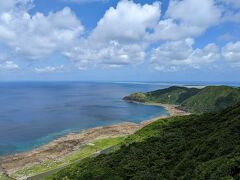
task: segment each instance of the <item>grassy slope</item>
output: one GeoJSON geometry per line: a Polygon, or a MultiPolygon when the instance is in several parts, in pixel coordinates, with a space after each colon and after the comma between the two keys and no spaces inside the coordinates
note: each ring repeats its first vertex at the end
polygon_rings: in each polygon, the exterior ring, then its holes
{"type": "MultiPolygon", "coordinates": [[[[56,161],[50,160],[44,162],[40,164],[34,165],[20,170],[11,175],[13,176],[11,177],[18,178],[25,176],[31,176],[56,169],[57,169],[68,164],[74,163],[76,161],[87,157],[97,152],[98,151],[103,150],[107,148],[118,144],[122,142],[126,138],[123,136],[121,137],[116,137],[101,139],[93,141],[91,145],[86,145],[79,150],[72,153],[65,157],[60,161],[56,161]]],[[[0,180],[1,180],[1,174],[0,176],[0,180]]]]}
{"type": "Polygon", "coordinates": [[[12,179],[7,177],[0,172],[0,180],[12,180],[12,179]]]}
{"type": "Polygon", "coordinates": [[[89,159],[63,170],[49,179],[122,179],[212,179],[240,179],[240,104],[215,114],[192,115],[183,117],[174,117],[164,120],[157,121],[149,125],[127,138],[120,149],[110,154],[98,156],[97,158],[89,159]]]}
{"type": "Polygon", "coordinates": [[[240,89],[232,87],[224,86],[209,86],[202,89],[190,88],[173,86],[169,88],[159,90],[146,93],[135,93],[123,99],[127,100],[131,100],[143,102],[154,102],[159,103],[176,104],[181,106],[179,107],[193,113],[197,113],[212,112],[220,110],[233,105],[240,101],[240,89]]]}

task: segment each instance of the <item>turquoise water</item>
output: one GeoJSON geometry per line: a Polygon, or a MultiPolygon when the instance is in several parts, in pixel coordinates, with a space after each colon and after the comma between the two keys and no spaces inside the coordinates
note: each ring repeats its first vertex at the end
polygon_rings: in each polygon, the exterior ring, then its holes
{"type": "Polygon", "coordinates": [[[155,106],[148,106],[124,102],[121,98],[133,92],[146,91],[169,87],[167,84],[156,84],[100,83],[66,82],[12,82],[10,83],[0,83],[0,155],[4,155],[27,151],[32,149],[71,132],[77,132],[87,128],[114,124],[124,122],[138,122],[161,115],[169,114],[163,108],[155,106]]]}

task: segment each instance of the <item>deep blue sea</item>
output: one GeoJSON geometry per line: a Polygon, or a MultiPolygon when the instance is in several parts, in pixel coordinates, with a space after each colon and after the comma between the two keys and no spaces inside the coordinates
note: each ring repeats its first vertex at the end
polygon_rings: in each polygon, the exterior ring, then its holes
{"type": "Polygon", "coordinates": [[[163,108],[155,106],[148,106],[124,102],[121,98],[133,92],[146,91],[169,87],[167,84],[121,83],[99,83],[67,82],[2,82],[0,85],[0,155],[4,155],[27,151],[39,146],[47,143],[52,140],[71,132],[77,132],[87,128],[113,124],[127,121],[137,123],[147,119],[162,115],[169,114],[163,108]]]}

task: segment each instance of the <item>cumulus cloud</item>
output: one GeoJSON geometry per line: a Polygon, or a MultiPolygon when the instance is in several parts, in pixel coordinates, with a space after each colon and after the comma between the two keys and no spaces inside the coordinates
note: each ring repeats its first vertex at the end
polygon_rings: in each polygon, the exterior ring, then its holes
{"type": "Polygon", "coordinates": [[[175,0],[170,1],[169,6],[165,15],[162,20],[160,20],[158,24],[155,28],[155,33],[151,34],[149,37],[150,40],[177,40],[182,39],[188,37],[194,37],[200,35],[204,32],[210,27],[217,24],[220,20],[222,12],[220,7],[217,6],[214,0],[203,0],[199,1],[195,0],[185,0],[183,1],[175,0]]]}
{"type": "Polygon", "coordinates": [[[218,22],[221,15],[221,11],[216,5],[214,0],[203,0],[199,1],[195,0],[187,0],[181,1],[177,0],[173,0],[171,1],[170,2],[169,7],[167,11],[166,16],[173,19],[181,21],[183,23],[197,26],[202,27],[208,27],[217,23],[218,22]]]}
{"type": "Polygon", "coordinates": [[[62,72],[64,68],[64,66],[62,65],[58,66],[50,66],[39,68],[35,68],[35,70],[34,68],[35,72],[40,73],[47,73],[62,72]]]}
{"type": "Polygon", "coordinates": [[[32,3],[33,0],[1,0],[0,3],[0,13],[3,12],[14,10],[18,9],[16,10],[18,10],[30,8],[33,4],[32,3]]]}
{"type": "Polygon", "coordinates": [[[236,0],[217,0],[217,2],[221,5],[223,13],[224,13],[224,16],[222,18],[222,22],[229,22],[240,23],[240,1],[236,0]]]}
{"type": "Polygon", "coordinates": [[[5,70],[15,70],[19,69],[19,66],[15,63],[12,61],[6,61],[1,64],[0,65],[0,69],[5,70]]]}
{"type": "Polygon", "coordinates": [[[189,67],[197,69],[201,67],[209,64],[212,63],[220,58],[220,54],[219,49],[215,44],[209,44],[204,47],[205,48],[199,49],[200,48],[195,49],[192,47],[194,43],[194,39],[188,38],[187,39],[176,41],[171,41],[167,42],[152,50],[151,57],[152,62],[156,70],[165,71],[176,71],[180,69],[189,68],[189,67]]]}
{"type": "Polygon", "coordinates": [[[61,53],[64,49],[72,45],[82,32],[83,32],[84,28],[81,23],[75,15],[70,9],[67,7],[57,12],[50,12],[47,16],[41,13],[37,13],[31,16],[26,10],[14,11],[7,11],[0,14],[0,42],[5,44],[12,49],[15,53],[23,55],[26,59],[39,59],[58,51],[61,53]]]}
{"type": "Polygon", "coordinates": [[[148,40],[152,41],[167,40],[176,40],[183,39],[187,37],[193,37],[199,35],[203,32],[203,29],[201,27],[195,26],[188,24],[181,24],[176,23],[174,19],[166,19],[161,21],[160,21],[156,27],[155,28],[155,33],[151,34],[148,36],[148,40]]]}
{"type": "Polygon", "coordinates": [[[74,47],[72,50],[65,52],[65,55],[70,59],[75,62],[75,63],[79,69],[84,69],[89,66],[100,65],[111,67],[116,67],[133,64],[138,64],[143,62],[145,57],[145,54],[144,47],[139,44],[120,44],[119,42],[115,41],[110,41],[107,43],[100,44],[96,44],[93,42],[85,41],[85,43],[80,43],[79,46],[74,47]]]}
{"type": "Polygon", "coordinates": [[[103,41],[116,40],[122,42],[122,41],[126,42],[137,41],[142,40],[148,33],[148,29],[152,29],[157,23],[159,19],[160,15],[160,3],[156,2],[152,4],[144,4],[146,5],[137,4],[132,1],[123,0],[119,2],[116,8],[112,7],[106,11],[105,15],[101,18],[96,27],[91,34],[91,38],[98,41],[103,41]]]}
{"type": "MultiPolygon", "coordinates": [[[[34,14],[29,13],[30,8],[34,6],[34,0],[0,0],[0,45],[9,48],[12,53],[23,59],[45,59],[54,53],[63,55],[78,68],[82,69],[99,66],[116,67],[142,63],[150,52],[152,62],[157,70],[162,70],[175,71],[186,67],[199,68],[206,64],[210,64],[216,61],[220,56],[219,49],[215,44],[211,43],[202,48],[193,48],[194,38],[204,33],[208,28],[216,25],[224,21],[230,21],[239,22],[239,13],[235,10],[239,3],[233,0],[171,0],[168,9],[164,15],[161,11],[161,3],[157,1],[151,4],[142,4],[129,0],[125,0],[119,1],[115,7],[110,7],[98,22],[95,28],[88,33],[84,35],[84,27],[79,19],[69,7],[66,7],[61,10],[44,14],[38,12],[34,14]],[[227,11],[225,7],[227,5],[231,7],[227,11]]],[[[35,68],[35,72],[41,73],[61,71],[61,66],[47,66],[43,68],[35,68]]],[[[223,48],[224,58],[230,62],[228,53],[235,44],[230,44],[223,48]]],[[[88,1],[84,0],[62,0],[64,1],[85,2],[102,1],[98,0],[88,1]]],[[[218,38],[228,41],[230,37],[226,35],[218,38]]]]}
{"type": "Polygon", "coordinates": [[[240,8],[240,1],[236,0],[218,0],[221,2],[231,6],[231,7],[236,8],[240,8]]]}
{"type": "MultiPolygon", "coordinates": [[[[71,50],[65,51],[65,55],[74,62],[79,69],[84,69],[89,66],[94,67],[100,65],[115,67],[126,65],[142,63],[146,59],[147,48],[151,49],[151,43],[162,43],[158,47],[151,50],[151,60],[157,70],[176,71],[185,68],[193,68],[198,69],[213,63],[221,58],[221,53],[218,46],[212,42],[201,48],[193,48],[194,42],[193,38],[202,34],[210,27],[214,26],[222,22],[222,19],[225,12],[217,0],[204,0],[200,1],[192,0],[171,0],[169,6],[165,15],[161,15],[160,3],[158,2],[143,5],[135,3],[132,1],[123,0],[118,3],[116,7],[112,7],[107,10],[88,37],[77,44],[71,50]]],[[[220,39],[231,38],[226,35],[220,39]]],[[[225,19],[228,14],[225,14],[225,19]]]]}
{"type": "Polygon", "coordinates": [[[64,0],[65,2],[69,2],[82,3],[88,3],[101,2],[106,2],[110,0],[64,0]]]}
{"type": "Polygon", "coordinates": [[[80,69],[84,69],[88,66],[94,67],[98,65],[103,66],[112,67],[116,67],[133,64],[138,64],[143,62],[145,58],[145,49],[147,46],[147,42],[144,40],[148,33],[148,30],[154,27],[157,23],[160,17],[160,5],[158,2],[151,4],[144,4],[146,5],[137,4],[132,1],[123,0],[119,2],[115,8],[112,7],[107,10],[104,15],[99,21],[94,29],[91,33],[86,39],[82,39],[75,47],[65,52],[65,56],[75,62],[76,66],[80,69]]]}
{"type": "Polygon", "coordinates": [[[222,49],[222,56],[223,56],[225,61],[228,63],[229,63],[234,67],[240,67],[240,41],[238,41],[234,43],[232,42],[227,43],[222,49]]]}

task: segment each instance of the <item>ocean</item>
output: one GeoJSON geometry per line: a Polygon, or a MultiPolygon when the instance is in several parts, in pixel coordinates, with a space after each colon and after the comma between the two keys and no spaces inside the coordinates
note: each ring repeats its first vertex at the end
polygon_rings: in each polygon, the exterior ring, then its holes
{"type": "Polygon", "coordinates": [[[124,122],[133,122],[138,123],[144,120],[156,117],[160,115],[167,115],[168,113],[165,109],[155,106],[147,106],[139,104],[129,103],[122,100],[123,97],[133,92],[144,92],[169,87],[169,84],[147,83],[104,83],[82,82],[0,82],[0,156],[12,154],[27,151],[47,143],[57,138],[72,132],[78,132],[84,129],[114,124],[124,122]]]}

